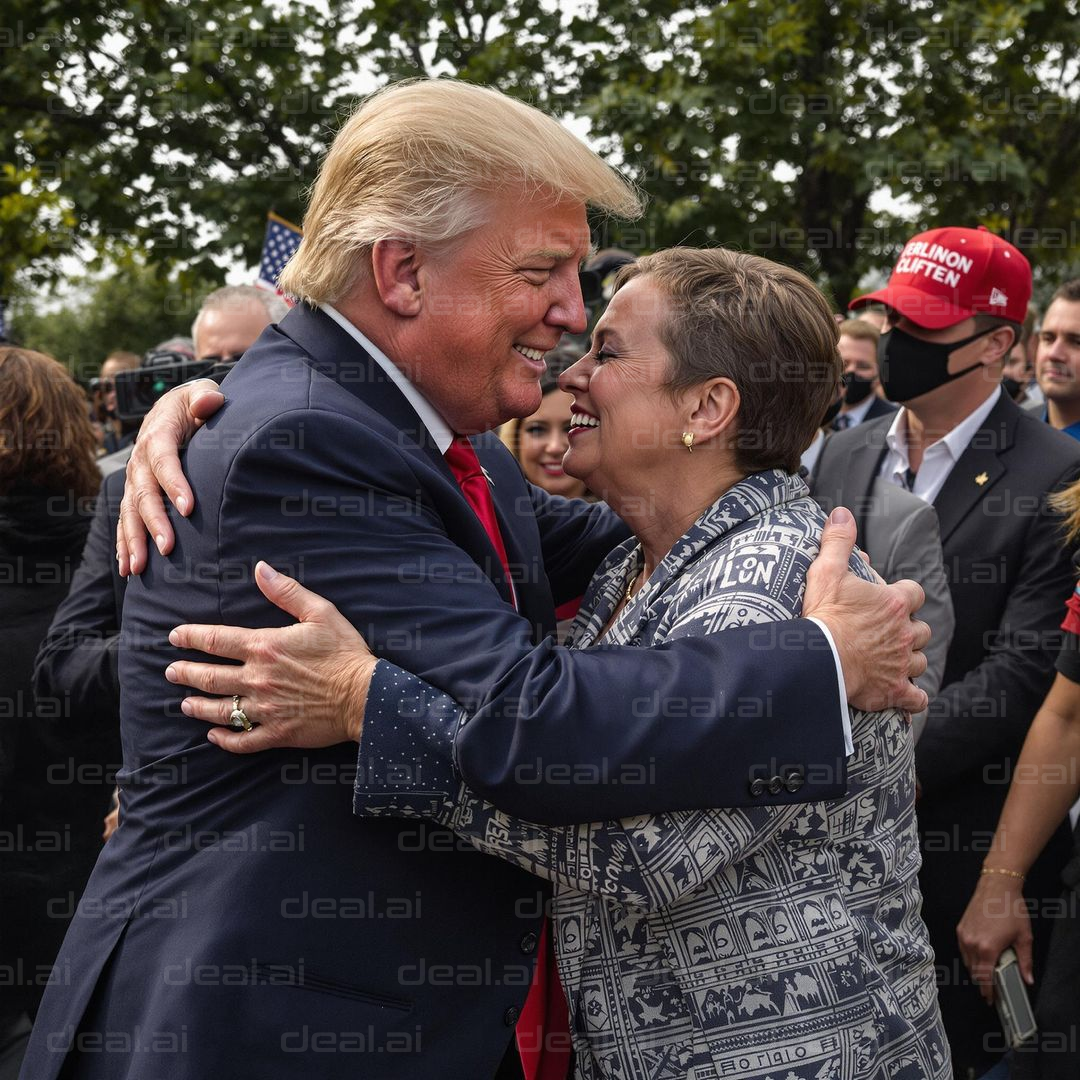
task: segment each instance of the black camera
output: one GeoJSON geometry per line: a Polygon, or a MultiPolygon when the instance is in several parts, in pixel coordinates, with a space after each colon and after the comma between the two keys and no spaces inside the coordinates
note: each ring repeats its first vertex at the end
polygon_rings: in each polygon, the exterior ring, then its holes
{"type": "Polygon", "coordinates": [[[114,378],[117,399],[116,414],[120,420],[127,422],[141,420],[161,396],[172,388],[190,380],[204,376],[214,368],[214,361],[195,360],[178,353],[155,354],[151,366],[119,372],[114,378]]]}

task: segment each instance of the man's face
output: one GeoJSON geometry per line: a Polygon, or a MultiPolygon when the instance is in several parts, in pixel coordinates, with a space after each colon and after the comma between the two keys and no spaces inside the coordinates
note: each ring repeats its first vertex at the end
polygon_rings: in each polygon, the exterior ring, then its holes
{"type": "MultiPolygon", "coordinates": [[[[890,308],[887,314],[883,332],[896,328],[912,337],[929,344],[944,345],[961,341],[977,333],[976,318],[970,317],[948,327],[932,330],[918,325],[890,308]]],[[[905,404],[921,400],[941,402],[950,400],[962,384],[966,386],[969,379],[987,385],[991,379],[994,384],[1000,383],[1000,368],[992,364],[968,372],[955,381],[947,382],[914,398],[908,399],[905,404]]],[[[952,351],[949,355],[946,370],[948,374],[955,375],[977,364],[986,347],[986,336],[984,335],[952,351]]],[[[885,389],[889,393],[889,382],[886,376],[885,389]]]]}
{"type": "Polygon", "coordinates": [[[495,198],[485,224],[453,242],[447,250],[428,256],[417,273],[423,303],[412,356],[394,358],[453,429],[464,434],[490,429],[512,418],[531,415],[542,403],[539,379],[545,368],[543,354],[555,346],[564,332],[583,333],[587,324],[578,277],[579,264],[589,250],[589,233],[584,206],[578,203],[523,202],[520,197],[495,198]]]}
{"type": "Polygon", "coordinates": [[[844,374],[853,374],[859,378],[874,381],[876,385],[878,374],[877,349],[874,341],[842,334],[839,339],[838,350],[844,366],[844,374]]]}
{"type": "Polygon", "coordinates": [[[225,362],[234,361],[254,343],[271,320],[270,316],[265,307],[256,300],[205,311],[199,318],[195,340],[195,359],[200,360],[212,358],[225,362]]]}
{"type": "Polygon", "coordinates": [[[1038,384],[1047,399],[1059,402],[1080,400],[1080,301],[1058,299],[1052,302],[1044,316],[1039,334],[1035,365],[1038,384]]]}

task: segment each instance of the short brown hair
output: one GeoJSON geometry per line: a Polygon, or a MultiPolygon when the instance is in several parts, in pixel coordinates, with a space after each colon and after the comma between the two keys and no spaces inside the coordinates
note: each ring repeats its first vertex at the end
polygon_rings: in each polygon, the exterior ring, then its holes
{"type": "Polygon", "coordinates": [[[1056,290],[1051,298],[1050,303],[1055,301],[1061,299],[1071,302],[1080,302],[1080,278],[1075,278],[1065,282],[1056,290]]]}
{"type": "Polygon", "coordinates": [[[63,365],[51,357],[30,350],[0,346],[0,494],[7,494],[19,481],[58,493],[71,493],[77,498],[90,497],[99,490],[101,475],[95,463],[97,440],[88,416],[88,404],[82,391],[63,365]]]}
{"type": "Polygon", "coordinates": [[[812,440],[830,403],[836,398],[842,369],[837,349],[838,329],[828,302],[809,278],[792,268],[761,257],[720,248],[708,249],[672,248],[642,258],[618,271],[616,290],[637,276],[648,276],[667,298],[673,310],[656,330],[672,356],[667,389],[673,393],[717,377],[729,377],[739,389],[740,402],[734,464],[746,473],[778,468],[793,474],[799,470],[801,454],[812,440]]]}
{"type": "Polygon", "coordinates": [[[838,324],[840,337],[850,337],[855,340],[872,341],[876,346],[880,338],[880,332],[876,326],[867,320],[859,318],[846,319],[838,324]]]}

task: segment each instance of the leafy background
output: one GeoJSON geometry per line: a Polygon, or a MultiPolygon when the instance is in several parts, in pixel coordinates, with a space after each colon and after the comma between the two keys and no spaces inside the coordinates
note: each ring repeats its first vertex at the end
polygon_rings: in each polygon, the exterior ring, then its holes
{"type": "Polygon", "coordinates": [[[917,229],[942,224],[984,224],[1016,242],[1036,266],[1038,296],[1076,271],[1080,254],[1079,17],[1073,2],[742,0],[694,6],[657,0],[609,0],[558,6],[529,0],[343,0],[276,5],[233,0],[131,0],[121,8],[104,0],[8,0],[0,33],[0,297],[7,298],[10,333],[89,374],[114,347],[140,350],[187,327],[202,295],[236,266],[256,265],[267,210],[302,221],[304,193],[333,134],[360,95],[394,79],[442,73],[495,86],[561,117],[647,190],[647,217],[596,237],[640,252],[675,243],[726,244],[792,263],[810,273],[842,306],[872,272],[887,270],[904,239],[917,229]]]}

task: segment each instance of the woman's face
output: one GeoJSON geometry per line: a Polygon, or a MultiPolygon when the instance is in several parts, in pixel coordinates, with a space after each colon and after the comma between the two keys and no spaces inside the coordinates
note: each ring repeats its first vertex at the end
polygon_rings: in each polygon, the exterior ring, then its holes
{"type": "Polygon", "coordinates": [[[561,461],[569,445],[570,409],[574,398],[558,388],[544,394],[539,410],[520,422],[518,428],[518,455],[523,472],[529,481],[552,494],[568,497],[583,497],[587,487],[582,481],[566,474],[561,461]]]}
{"type": "Polygon", "coordinates": [[[591,351],[560,376],[560,385],[574,396],[568,448],[563,464],[567,473],[582,480],[592,492],[605,499],[648,496],[665,479],[682,447],[680,434],[686,425],[685,411],[664,388],[671,357],[656,332],[669,313],[668,301],[648,277],[639,277],[619,289],[595,329],[591,351]]]}

